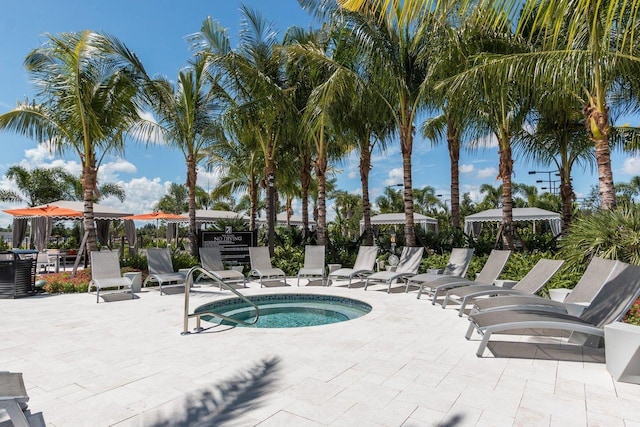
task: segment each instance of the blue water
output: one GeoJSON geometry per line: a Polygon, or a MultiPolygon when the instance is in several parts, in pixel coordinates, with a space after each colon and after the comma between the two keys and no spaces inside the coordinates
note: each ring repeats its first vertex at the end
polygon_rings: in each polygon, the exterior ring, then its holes
{"type": "MultiPolygon", "coordinates": [[[[227,325],[236,325],[242,327],[269,328],[291,328],[323,325],[347,321],[364,315],[371,311],[371,305],[347,298],[329,296],[296,294],[282,294],[252,297],[250,299],[259,306],[259,321],[251,326],[224,320],[213,316],[203,316],[202,319],[208,322],[227,325]]],[[[207,311],[211,310],[242,321],[249,322],[255,320],[255,309],[238,299],[234,298],[229,300],[205,305],[197,308],[196,312],[207,311]]]]}

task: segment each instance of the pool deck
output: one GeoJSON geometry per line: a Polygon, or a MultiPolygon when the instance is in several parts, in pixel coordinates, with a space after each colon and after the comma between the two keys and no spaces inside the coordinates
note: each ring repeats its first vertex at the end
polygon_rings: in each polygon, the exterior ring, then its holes
{"type": "MultiPolygon", "coordinates": [[[[468,320],[458,317],[457,310],[432,306],[426,297],[417,301],[415,293],[395,293],[339,287],[295,286],[295,279],[289,279],[290,287],[261,288],[252,281],[245,294],[296,292],[339,295],[359,299],[373,305],[372,313],[348,322],[308,328],[264,329],[213,327],[203,333],[182,336],[184,297],[183,292],[160,296],[157,289],[145,289],[133,300],[108,297],[110,301],[96,304],[94,294],[48,295],[0,301],[0,370],[23,373],[34,421],[40,417],[49,426],[361,426],[640,426],[640,386],[614,381],[605,368],[603,349],[579,349],[550,340],[537,344],[526,338],[507,336],[511,342],[493,342],[482,359],[475,356],[479,336],[464,340],[468,320]]],[[[192,307],[232,294],[213,287],[202,287],[191,293],[192,307]]],[[[0,427],[11,425],[0,412],[0,427]]]]}

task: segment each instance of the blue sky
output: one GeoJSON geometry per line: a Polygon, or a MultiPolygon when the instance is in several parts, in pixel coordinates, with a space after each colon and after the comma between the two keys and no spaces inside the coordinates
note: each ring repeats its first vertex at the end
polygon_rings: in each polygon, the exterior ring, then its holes
{"type": "MultiPolygon", "coordinates": [[[[198,31],[203,20],[209,15],[226,27],[233,41],[238,33],[241,3],[260,11],[263,16],[272,21],[281,34],[291,25],[309,27],[314,21],[299,5],[297,0],[238,0],[215,1],[191,0],[115,0],[96,2],[84,0],[27,0],[4,3],[0,26],[0,114],[11,110],[18,99],[33,98],[34,90],[21,63],[27,53],[41,44],[45,33],[73,32],[87,29],[109,33],[117,37],[139,56],[150,74],[174,78],[180,68],[185,66],[190,56],[185,36],[198,31]]],[[[123,204],[116,200],[106,200],[101,203],[134,213],[149,212],[172,182],[185,183],[185,164],[180,153],[162,146],[144,147],[133,143],[127,146],[124,158],[111,157],[104,161],[99,177],[101,182],[116,182],[123,186],[128,198],[123,204]]],[[[7,168],[17,164],[30,168],[51,165],[64,167],[74,174],[80,175],[79,160],[72,156],[64,158],[51,156],[37,141],[29,140],[3,131],[0,135],[0,188],[13,189],[13,184],[4,178],[7,168]]],[[[449,161],[446,146],[431,147],[431,142],[416,134],[413,159],[413,175],[414,189],[430,185],[446,200],[449,196],[449,161]]],[[[474,200],[482,199],[477,189],[484,183],[499,185],[496,180],[498,156],[495,146],[461,154],[461,192],[470,192],[474,200]]],[[[385,186],[402,183],[402,165],[399,147],[395,142],[385,153],[374,153],[370,190],[373,199],[383,192],[385,186]]],[[[338,166],[338,185],[341,189],[360,194],[357,154],[353,154],[338,166]]],[[[632,176],[640,174],[640,157],[614,152],[614,178],[616,182],[628,181],[632,176]]],[[[528,170],[547,171],[551,167],[527,164],[516,158],[514,182],[535,184],[536,179],[547,179],[547,174],[529,175],[528,170]]],[[[589,186],[597,184],[595,171],[574,170],[573,179],[578,198],[588,192],[589,186]]],[[[215,187],[218,176],[200,171],[198,184],[205,188],[215,187]]],[[[8,226],[12,218],[0,211],[0,226],[8,226]]],[[[0,204],[0,209],[21,207],[14,204],[0,204]]]]}

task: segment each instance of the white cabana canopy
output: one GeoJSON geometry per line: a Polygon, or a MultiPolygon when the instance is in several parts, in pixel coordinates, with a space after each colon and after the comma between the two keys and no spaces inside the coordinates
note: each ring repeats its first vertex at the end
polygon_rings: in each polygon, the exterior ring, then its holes
{"type": "MultiPolygon", "coordinates": [[[[371,225],[405,225],[405,213],[401,212],[402,213],[387,213],[376,215],[371,217],[371,225]]],[[[421,226],[425,230],[427,230],[428,225],[433,225],[437,230],[438,220],[418,213],[414,213],[414,223],[421,226]]],[[[364,220],[360,220],[360,233],[364,233],[364,220]]]]}
{"type": "MultiPolygon", "coordinates": [[[[558,236],[561,232],[562,222],[561,215],[558,213],[534,207],[535,208],[513,208],[513,222],[524,221],[548,221],[554,236],[558,236]]],[[[502,222],[502,209],[490,209],[465,217],[464,230],[465,234],[474,237],[478,236],[484,222],[502,222]]]]}
{"type": "MultiPolygon", "coordinates": [[[[196,210],[196,222],[205,223],[215,222],[219,220],[240,219],[245,221],[249,221],[249,217],[245,215],[231,211],[215,210],[204,210],[196,210]]],[[[188,221],[188,213],[183,213],[182,216],[184,216],[186,221],[188,221]]],[[[177,221],[171,221],[174,222],[179,222],[177,221]]]]}
{"type": "MultiPolygon", "coordinates": [[[[304,225],[302,216],[296,215],[291,215],[288,223],[292,226],[298,226],[302,227],[304,225]]],[[[282,212],[277,214],[276,221],[277,225],[287,225],[287,212],[282,212]]],[[[264,218],[257,219],[257,223],[262,224],[267,224],[267,220],[264,218]]],[[[315,222],[313,219],[309,219],[308,223],[310,227],[314,226],[315,222]]]]}

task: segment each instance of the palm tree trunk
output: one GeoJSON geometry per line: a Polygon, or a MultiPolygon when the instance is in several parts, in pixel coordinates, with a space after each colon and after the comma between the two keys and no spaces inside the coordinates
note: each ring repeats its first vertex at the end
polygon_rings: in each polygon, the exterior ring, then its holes
{"type": "Polygon", "coordinates": [[[451,182],[451,216],[452,214],[451,223],[454,228],[460,228],[460,215],[459,192],[459,171],[460,149],[460,139],[457,126],[453,121],[449,121],[447,125],[447,138],[451,167],[450,166],[451,182]]]}
{"type": "Polygon", "coordinates": [[[573,205],[573,190],[570,178],[565,177],[565,172],[562,168],[560,171],[561,177],[560,192],[562,203],[562,235],[567,235],[572,221],[573,205]]]}
{"type": "Polygon", "coordinates": [[[186,184],[188,191],[188,214],[189,218],[188,237],[191,247],[191,256],[198,257],[198,248],[196,224],[196,195],[195,191],[197,179],[197,173],[196,162],[193,154],[189,154],[187,158],[187,177],[186,184]]]}
{"type": "Polygon", "coordinates": [[[309,198],[309,190],[311,183],[311,163],[309,155],[303,156],[300,174],[301,188],[301,210],[303,225],[303,238],[305,242],[309,240],[309,222],[308,218],[309,198]]]}
{"type": "Polygon", "coordinates": [[[368,139],[359,145],[361,146],[360,153],[360,161],[359,166],[362,189],[363,207],[363,213],[364,231],[365,235],[364,240],[366,246],[373,246],[373,236],[371,222],[371,209],[369,193],[369,175],[371,167],[371,150],[368,139]]]}
{"type": "Polygon", "coordinates": [[[269,141],[267,145],[265,169],[265,178],[267,194],[267,205],[268,241],[270,256],[274,255],[276,215],[275,196],[276,198],[275,189],[275,174],[274,145],[272,141],[269,141]]]}
{"type": "Polygon", "coordinates": [[[91,164],[83,166],[83,177],[82,182],[83,190],[84,212],[84,221],[85,233],[87,233],[86,250],[85,256],[88,256],[91,251],[97,250],[97,244],[93,205],[93,201],[94,191],[97,184],[97,170],[95,166],[95,162],[91,160],[91,164]]]}
{"type": "Polygon", "coordinates": [[[513,231],[513,216],[512,182],[513,162],[509,136],[504,135],[500,137],[500,157],[499,174],[498,179],[502,180],[502,205],[503,203],[502,234],[503,248],[506,250],[514,250],[513,231]]]}
{"type": "MultiPolygon", "coordinates": [[[[411,160],[412,150],[413,128],[412,123],[406,123],[401,125],[400,130],[400,139],[403,162],[404,192],[405,227],[404,231],[405,235],[405,245],[411,247],[415,247],[416,243],[414,221],[413,199],[412,190],[412,167],[411,160]]],[[[406,117],[411,117],[410,111],[406,117]]]]}
{"type": "Polygon", "coordinates": [[[614,209],[616,204],[615,190],[611,165],[611,156],[609,142],[609,132],[610,132],[608,107],[605,105],[599,108],[588,105],[584,107],[585,121],[590,139],[595,143],[596,153],[596,159],[599,178],[599,191],[602,209],[609,210],[614,209]]]}
{"type": "Polygon", "coordinates": [[[250,214],[249,227],[250,231],[255,231],[256,227],[257,203],[259,187],[257,180],[253,174],[251,174],[251,181],[248,187],[249,191],[250,209],[250,214]]]}
{"type": "Polygon", "coordinates": [[[318,213],[317,224],[317,245],[326,245],[327,241],[326,228],[326,180],[327,160],[326,153],[320,152],[316,161],[315,171],[318,182],[318,204],[317,209],[318,213]]]}

